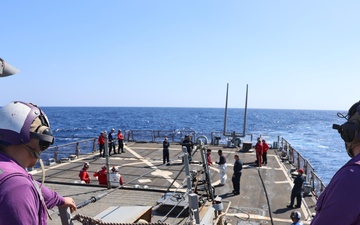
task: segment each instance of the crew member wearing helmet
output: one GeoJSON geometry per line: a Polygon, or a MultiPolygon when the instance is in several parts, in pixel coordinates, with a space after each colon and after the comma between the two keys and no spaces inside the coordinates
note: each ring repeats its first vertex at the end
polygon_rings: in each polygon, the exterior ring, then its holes
{"type": "Polygon", "coordinates": [[[107,185],[107,172],[106,165],[104,165],[100,168],[102,169],[98,171],[93,174],[94,177],[98,177],[97,178],[99,182],[99,185],[107,185]]]}
{"type": "Polygon", "coordinates": [[[90,178],[89,174],[87,170],[89,169],[89,163],[87,162],[85,162],[82,169],[80,170],[79,174],[80,180],[86,183],[87,184],[91,183],[90,182],[90,178]]]}
{"type": "Polygon", "coordinates": [[[121,175],[118,171],[118,167],[113,166],[111,170],[111,173],[109,174],[111,186],[114,187],[119,187],[119,185],[122,186],[124,185],[123,179],[121,175]]]}
{"type": "Polygon", "coordinates": [[[334,224],[346,224],[359,225],[360,223],[360,173],[360,101],[351,106],[346,115],[338,113],[338,117],[346,119],[345,123],[341,125],[334,124],[333,128],[337,130],[345,143],[345,147],[348,154],[351,158],[344,166],[337,171],[325,189],[321,194],[318,199],[316,207],[316,214],[311,224],[311,225],[334,224]]]}
{"type": "Polygon", "coordinates": [[[290,224],[293,225],[303,225],[303,222],[299,221],[301,220],[301,213],[297,211],[293,211],[290,216],[291,219],[293,223],[290,224]]]}
{"type": "Polygon", "coordinates": [[[26,172],[26,168],[34,166],[39,159],[42,165],[40,157],[41,152],[46,150],[54,141],[50,127],[49,121],[43,111],[35,105],[18,101],[14,101],[4,106],[0,109],[0,205],[0,224],[4,225],[37,224],[47,224],[47,208],[52,208],[56,206],[61,206],[70,207],[71,211],[77,210],[74,200],[69,197],[63,197],[34,180],[32,176],[26,172]]]}

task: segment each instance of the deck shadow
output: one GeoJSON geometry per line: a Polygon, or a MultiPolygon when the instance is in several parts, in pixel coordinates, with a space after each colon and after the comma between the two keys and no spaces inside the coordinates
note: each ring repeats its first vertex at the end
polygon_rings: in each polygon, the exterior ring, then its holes
{"type": "Polygon", "coordinates": [[[294,208],[290,208],[286,207],[285,208],[281,208],[276,210],[277,211],[272,212],[275,214],[282,214],[287,212],[290,211],[294,210],[294,208]]]}

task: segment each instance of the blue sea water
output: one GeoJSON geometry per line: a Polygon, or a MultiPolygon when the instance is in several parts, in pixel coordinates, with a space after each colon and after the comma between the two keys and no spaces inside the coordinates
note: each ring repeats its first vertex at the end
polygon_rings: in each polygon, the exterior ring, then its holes
{"type": "MultiPolygon", "coordinates": [[[[55,146],[83,139],[97,137],[100,131],[115,129],[130,130],[195,130],[199,135],[203,134],[209,137],[211,132],[222,132],[224,125],[224,109],[218,108],[185,108],[141,107],[42,107],[49,119],[55,138],[55,146]]],[[[334,173],[345,163],[349,160],[342,140],[336,130],[331,129],[333,123],[341,124],[346,122],[336,116],[337,111],[305,110],[252,109],[248,109],[246,129],[246,134],[252,134],[256,137],[261,135],[267,139],[268,143],[276,141],[278,136],[284,137],[299,152],[308,159],[325,184],[328,184],[334,173]]],[[[227,131],[242,133],[244,124],[244,109],[233,109],[228,110],[227,131]]]]}

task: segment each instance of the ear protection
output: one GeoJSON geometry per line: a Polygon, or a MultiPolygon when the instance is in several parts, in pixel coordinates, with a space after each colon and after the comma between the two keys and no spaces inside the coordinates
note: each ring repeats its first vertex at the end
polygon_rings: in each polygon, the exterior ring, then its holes
{"type": "Polygon", "coordinates": [[[347,116],[338,113],[338,116],[347,119],[347,120],[348,121],[341,125],[335,124],[333,124],[332,128],[337,130],[340,134],[341,138],[346,142],[352,142],[356,139],[360,139],[360,101],[356,103],[349,109],[347,116]]]}
{"type": "Polygon", "coordinates": [[[19,101],[14,101],[0,108],[0,142],[3,146],[25,144],[29,142],[31,138],[39,139],[39,146],[42,151],[48,148],[52,144],[54,143],[54,138],[51,131],[49,121],[44,112],[40,108],[33,104],[19,101]]]}
{"type": "Polygon", "coordinates": [[[83,166],[83,168],[87,168],[88,170],[89,166],[89,163],[87,162],[85,162],[83,166]]]}
{"type": "Polygon", "coordinates": [[[42,151],[46,150],[48,147],[54,143],[54,138],[52,134],[52,132],[50,128],[50,125],[46,116],[42,111],[40,108],[35,105],[31,104],[34,106],[38,108],[39,110],[40,115],[34,120],[30,128],[30,138],[34,138],[39,140],[39,146],[42,151]]]}
{"type": "Polygon", "coordinates": [[[301,216],[300,212],[296,211],[293,211],[290,216],[291,219],[296,219],[300,220],[301,216]]]}

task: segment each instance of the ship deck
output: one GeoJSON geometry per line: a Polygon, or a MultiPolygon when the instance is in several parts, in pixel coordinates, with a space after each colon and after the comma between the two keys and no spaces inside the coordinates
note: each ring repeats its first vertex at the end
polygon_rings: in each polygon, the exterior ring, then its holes
{"type": "MultiPolygon", "coordinates": [[[[182,161],[180,157],[182,146],[172,142],[170,149],[170,156],[171,164],[167,166],[162,164],[162,143],[142,143],[128,142],[125,147],[125,153],[112,155],[108,158],[110,166],[120,166],[120,172],[125,183],[124,187],[111,189],[98,185],[98,181],[91,175],[106,163],[106,158],[99,157],[99,152],[90,154],[85,157],[67,162],[46,167],[46,174],[45,185],[62,195],[72,197],[77,204],[84,203],[72,216],[78,214],[93,218],[97,216],[111,207],[122,207],[127,210],[126,206],[143,206],[152,207],[156,205],[158,200],[167,192],[184,192],[186,188],[182,182],[186,177],[182,161]],[[90,162],[89,173],[92,179],[89,185],[76,183],[79,179],[78,174],[84,162],[90,162]],[[96,197],[98,201],[90,203],[91,197],[96,197]]],[[[286,225],[291,223],[290,214],[293,210],[301,211],[303,224],[310,224],[311,216],[314,211],[316,200],[311,194],[304,197],[302,207],[297,209],[290,209],[285,206],[289,204],[293,181],[290,173],[292,165],[287,162],[282,162],[279,157],[277,149],[268,149],[268,164],[259,168],[255,166],[256,155],[251,151],[243,152],[238,148],[226,148],[222,146],[205,145],[212,150],[213,163],[218,160],[217,150],[222,149],[227,161],[227,174],[228,178],[225,186],[219,186],[219,170],[216,164],[210,166],[210,171],[212,183],[215,188],[215,195],[221,197],[224,207],[222,211],[225,220],[231,224],[269,224],[286,225]],[[235,154],[239,155],[243,163],[243,169],[241,178],[240,195],[233,195],[231,179],[235,154]]],[[[185,224],[187,216],[179,216],[175,214],[165,215],[164,210],[152,210],[152,223],[160,221],[170,224],[185,224]]],[[[48,224],[61,224],[58,208],[49,211],[54,219],[48,220],[48,224]]],[[[190,165],[192,171],[202,168],[197,162],[201,161],[201,156],[197,151],[193,157],[193,161],[190,165]]],[[[36,180],[41,180],[41,171],[33,171],[33,175],[36,180]]],[[[74,225],[82,223],[73,220],[74,225]]]]}

